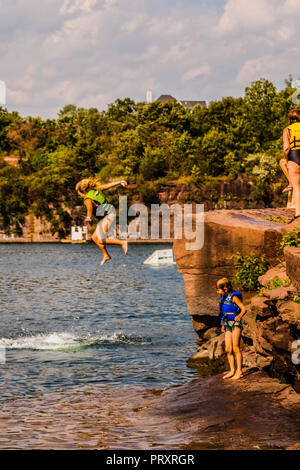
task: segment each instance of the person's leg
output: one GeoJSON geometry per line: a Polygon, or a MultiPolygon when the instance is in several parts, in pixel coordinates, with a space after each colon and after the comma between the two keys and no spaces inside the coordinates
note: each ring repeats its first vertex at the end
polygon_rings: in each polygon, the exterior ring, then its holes
{"type": "Polygon", "coordinates": [[[102,251],[103,257],[102,262],[101,260],[101,265],[104,265],[107,261],[111,259],[111,258],[107,251],[106,246],[108,244],[114,244],[121,245],[126,255],[128,248],[128,244],[127,240],[122,240],[106,238],[106,234],[108,234],[110,228],[115,218],[107,216],[101,220],[98,224],[96,229],[92,237],[92,239],[100,249],[102,251]]]}
{"type": "Polygon", "coordinates": [[[235,356],[237,368],[235,373],[233,377],[231,378],[234,380],[241,378],[243,376],[242,371],[242,355],[240,350],[240,346],[241,328],[237,326],[233,328],[232,337],[233,347],[233,351],[235,356]]]}
{"type": "Polygon", "coordinates": [[[91,237],[94,242],[99,248],[101,251],[103,255],[103,260],[102,258],[101,265],[102,265],[107,261],[111,259],[111,258],[107,251],[102,239],[98,237],[97,233],[97,229],[92,236],[93,237],[91,237]]]}
{"type": "Polygon", "coordinates": [[[300,165],[292,161],[288,161],[288,170],[290,179],[292,183],[295,201],[295,217],[299,216],[300,214],[300,165]]]}
{"type": "Polygon", "coordinates": [[[230,368],[230,371],[223,376],[224,379],[230,378],[234,376],[235,372],[235,366],[233,352],[233,348],[232,335],[231,331],[226,330],[225,333],[225,352],[226,352],[230,368]]]}
{"type": "MultiPolygon", "coordinates": [[[[111,244],[118,245],[122,246],[122,248],[125,254],[127,254],[128,248],[128,243],[127,239],[125,240],[121,240],[114,238],[110,238],[106,237],[108,238],[103,239],[103,243],[106,244],[111,244]]],[[[105,235],[106,234],[109,232],[109,231],[112,224],[114,220],[114,218],[108,218],[105,218],[102,225],[102,229],[105,235]]]]}
{"type": "Polygon", "coordinates": [[[281,168],[281,169],[285,175],[289,183],[289,185],[281,192],[286,192],[292,190],[292,184],[288,173],[287,162],[286,158],[282,158],[279,163],[281,168]]]}

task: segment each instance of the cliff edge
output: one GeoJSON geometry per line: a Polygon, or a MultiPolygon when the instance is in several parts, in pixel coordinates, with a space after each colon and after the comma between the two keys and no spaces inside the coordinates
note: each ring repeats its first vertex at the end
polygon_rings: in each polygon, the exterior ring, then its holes
{"type": "Polygon", "coordinates": [[[284,253],[280,247],[282,236],[296,228],[300,228],[299,220],[289,224],[277,222],[292,217],[293,212],[286,209],[260,209],[254,210],[209,211],[204,214],[204,247],[200,250],[186,251],[186,239],[174,240],[174,254],[177,265],[184,278],[187,305],[197,337],[198,351],[186,361],[188,366],[197,368],[207,375],[218,373],[226,369],[227,365],[224,343],[224,335],[219,328],[218,315],[218,297],[215,286],[217,279],[225,276],[232,277],[235,272],[233,254],[238,252],[244,255],[252,253],[258,256],[265,254],[270,264],[270,269],[259,279],[262,289],[260,293],[245,293],[245,303],[247,307],[247,313],[243,320],[242,345],[244,366],[265,369],[271,376],[291,385],[300,394],[300,352],[297,357],[297,342],[300,338],[300,247],[285,247],[284,253]],[[278,279],[286,281],[286,286],[270,290],[265,288],[270,282],[278,279]]]}

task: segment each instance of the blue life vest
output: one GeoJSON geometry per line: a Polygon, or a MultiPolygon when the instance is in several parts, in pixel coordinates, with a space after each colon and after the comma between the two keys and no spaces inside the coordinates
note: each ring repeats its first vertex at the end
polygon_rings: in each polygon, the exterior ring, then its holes
{"type": "Polygon", "coordinates": [[[234,321],[236,315],[238,315],[241,311],[239,307],[234,303],[232,299],[234,296],[238,297],[241,301],[242,303],[243,299],[241,292],[237,291],[233,291],[232,293],[228,294],[224,301],[222,295],[220,295],[219,300],[219,309],[221,317],[222,320],[226,317],[228,321],[234,321]]]}

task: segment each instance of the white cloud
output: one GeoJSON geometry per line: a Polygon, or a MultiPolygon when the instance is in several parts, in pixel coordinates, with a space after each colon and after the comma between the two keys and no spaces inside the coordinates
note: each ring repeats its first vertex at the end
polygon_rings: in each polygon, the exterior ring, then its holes
{"type": "Polygon", "coordinates": [[[101,25],[101,20],[100,15],[91,18],[89,15],[83,15],[76,18],[69,19],[64,22],[62,27],[46,38],[42,45],[45,54],[49,57],[61,57],[72,54],[75,52],[80,53],[80,51],[85,50],[89,47],[96,45],[101,25]]]}
{"type": "Polygon", "coordinates": [[[60,12],[64,14],[73,13],[79,10],[87,12],[90,12],[96,4],[98,0],[64,0],[64,2],[60,9],[60,12]]]}
{"type": "Polygon", "coordinates": [[[159,54],[160,58],[159,59],[161,63],[169,66],[174,64],[177,66],[180,61],[181,64],[185,64],[187,60],[190,60],[190,52],[193,44],[189,41],[182,41],[176,44],[171,44],[169,49],[163,50],[160,49],[160,53],[159,54]]]}
{"type": "Polygon", "coordinates": [[[236,78],[236,82],[240,84],[246,84],[259,78],[262,77],[272,80],[277,76],[284,74],[284,76],[286,79],[291,71],[297,76],[297,65],[292,70],[290,63],[291,59],[293,63],[297,64],[297,58],[298,52],[293,51],[288,57],[284,54],[280,54],[276,56],[269,54],[270,55],[265,55],[255,59],[247,60],[242,66],[236,78]]]}
{"type": "Polygon", "coordinates": [[[19,106],[21,107],[25,105],[26,106],[30,104],[30,99],[29,94],[24,92],[24,91],[19,89],[17,90],[12,89],[8,87],[7,90],[7,102],[13,102],[15,106],[19,106]]]}
{"type": "Polygon", "coordinates": [[[158,34],[161,37],[176,36],[180,35],[183,31],[184,26],[182,19],[176,19],[169,17],[170,18],[155,19],[151,19],[148,24],[149,32],[154,35],[158,34]]]}
{"type": "Polygon", "coordinates": [[[300,12],[300,5],[299,0],[285,0],[285,1],[282,6],[282,11],[286,13],[287,14],[299,14],[300,12]]]}
{"type": "Polygon", "coordinates": [[[121,31],[123,31],[129,33],[133,33],[147,21],[147,16],[144,14],[138,14],[133,18],[121,25],[121,31]]]}
{"type": "Polygon", "coordinates": [[[206,65],[199,66],[201,67],[191,69],[183,75],[183,79],[186,80],[192,80],[200,76],[206,75],[210,74],[211,70],[211,69],[210,65],[206,64],[206,65]]]}
{"type": "Polygon", "coordinates": [[[226,0],[224,9],[214,30],[218,38],[226,42],[232,51],[232,62],[237,70],[236,74],[235,83],[245,87],[252,81],[263,77],[268,78],[277,84],[283,84],[283,80],[291,73],[295,75],[299,74],[298,69],[298,58],[294,51],[299,50],[300,40],[297,33],[300,16],[300,0],[250,0],[226,0]]]}
{"type": "Polygon", "coordinates": [[[16,89],[29,90],[27,91],[32,90],[39,85],[38,84],[36,77],[38,73],[38,65],[36,64],[30,64],[25,70],[21,77],[20,75],[10,82],[16,89]]]}
{"type": "Polygon", "coordinates": [[[227,0],[224,8],[224,12],[218,23],[216,30],[222,34],[240,32],[246,29],[248,31],[259,31],[272,25],[276,19],[278,12],[278,8],[282,8],[282,2],[279,0],[250,0],[252,1],[244,0],[227,0]]]}
{"type": "Polygon", "coordinates": [[[104,7],[105,9],[109,9],[115,6],[116,4],[117,6],[118,0],[105,0],[104,3],[104,7]]]}
{"type": "Polygon", "coordinates": [[[180,99],[211,100],[230,95],[239,96],[251,81],[265,76],[280,85],[290,73],[298,77],[298,54],[300,43],[297,32],[300,18],[300,0],[227,0],[215,2],[184,0],[94,0],[42,0],[19,0],[13,3],[3,2],[0,20],[0,46],[2,73],[0,77],[8,86],[7,101],[9,109],[18,109],[21,113],[54,117],[60,108],[70,102],[82,106],[95,106],[102,109],[116,98],[129,96],[136,100],[144,100],[147,88],[152,90],[154,99],[162,93],[169,93],[180,99]]]}

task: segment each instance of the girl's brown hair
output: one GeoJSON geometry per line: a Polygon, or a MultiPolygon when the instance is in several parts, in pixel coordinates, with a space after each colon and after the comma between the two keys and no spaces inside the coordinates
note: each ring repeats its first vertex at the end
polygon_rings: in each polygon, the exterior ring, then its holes
{"type": "Polygon", "coordinates": [[[232,285],[231,281],[227,278],[224,277],[224,278],[218,280],[216,286],[217,284],[217,288],[221,289],[230,293],[233,291],[232,285]]]}
{"type": "Polygon", "coordinates": [[[96,189],[101,189],[101,183],[95,178],[91,177],[82,180],[76,184],[76,191],[80,191],[81,193],[86,194],[91,190],[96,189]]]}
{"type": "Polygon", "coordinates": [[[300,109],[294,109],[290,111],[288,116],[289,122],[289,124],[292,124],[296,122],[300,122],[300,109]]]}

